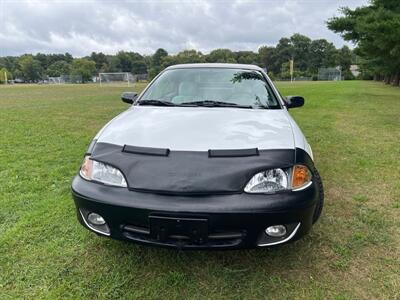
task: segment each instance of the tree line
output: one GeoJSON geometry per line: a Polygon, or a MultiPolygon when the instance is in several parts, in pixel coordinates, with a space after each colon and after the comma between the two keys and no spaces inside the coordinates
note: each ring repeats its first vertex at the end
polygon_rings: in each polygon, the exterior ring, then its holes
{"type": "Polygon", "coordinates": [[[134,74],[148,74],[151,79],[163,69],[173,64],[196,63],[231,63],[254,64],[266,69],[271,77],[285,79],[290,77],[289,70],[289,60],[294,59],[294,76],[316,77],[320,67],[340,67],[345,79],[354,79],[349,69],[350,65],[354,63],[356,58],[352,50],[345,46],[339,49],[325,39],[312,40],[308,37],[300,34],[295,34],[288,38],[281,38],[276,46],[261,46],[257,52],[251,51],[234,51],[227,49],[216,49],[207,54],[194,50],[185,50],[175,54],[170,54],[164,49],[160,48],[151,55],[142,55],[135,52],[121,51],[114,55],[93,52],[88,56],[81,58],[74,58],[70,53],[60,54],[26,54],[19,56],[0,57],[0,81],[4,81],[4,75],[6,71],[8,79],[18,78],[28,82],[36,82],[51,77],[57,77],[63,75],[81,75],[83,81],[90,81],[92,77],[101,72],[130,72],[134,74]]]}
{"type": "Polygon", "coordinates": [[[400,82],[400,0],[370,0],[368,5],[353,9],[345,8],[341,9],[342,16],[330,18],[326,23],[329,29],[342,35],[345,40],[353,42],[356,46],[354,51],[345,46],[339,49],[325,39],[312,40],[308,37],[300,34],[295,34],[288,38],[281,38],[276,46],[261,46],[257,52],[249,51],[232,51],[228,49],[215,49],[206,55],[196,50],[185,50],[175,54],[169,54],[165,49],[159,49],[152,55],[142,55],[135,52],[121,51],[114,55],[108,55],[94,52],[90,55],[82,58],[74,58],[69,53],[61,54],[26,54],[16,57],[9,56],[0,58],[0,83],[4,82],[5,78],[18,78],[30,82],[35,82],[46,78],[69,74],[82,76],[83,81],[90,81],[93,75],[102,72],[131,72],[135,74],[149,73],[150,79],[163,69],[171,64],[212,62],[223,63],[236,63],[255,64],[266,69],[271,77],[285,79],[289,77],[289,60],[294,59],[294,76],[316,77],[319,67],[339,67],[345,79],[352,79],[354,75],[350,71],[350,64],[358,64],[361,72],[360,79],[375,79],[398,86],[400,82]]]}
{"type": "Polygon", "coordinates": [[[384,80],[388,84],[399,86],[400,80],[400,0],[371,0],[367,6],[359,7],[355,9],[341,8],[342,16],[332,18],[327,22],[328,28],[337,33],[341,34],[345,40],[352,41],[356,44],[355,53],[362,58],[360,62],[361,70],[365,75],[380,81],[384,80]]]}

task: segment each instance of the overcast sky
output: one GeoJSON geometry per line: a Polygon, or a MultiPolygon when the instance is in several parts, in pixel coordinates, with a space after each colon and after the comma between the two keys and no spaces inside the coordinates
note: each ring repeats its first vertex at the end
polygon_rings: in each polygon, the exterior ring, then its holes
{"type": "Polygon", "coordinates": [[[338,13],[339,7],[345,6],[354,7],[367,4],[367,0],[286,0],[220,1],[216,0],[186,1],[72,0],[55,1],[51,0],[0,0],[0,56],[17,55],[24,53],[60,53],[69,52],[75,56],[87,56],[93,51],[113,54],[120,50],[133,51],[145,54],[150,54],[160,47],[171,53],[176,53],[184,49],[194,48],[206,53],[215,48],[229,48],[235,50],[257,50],[260,45],[275,45],[281,37],[288,37],[296,32],[307,35],[313,39],[324,38],[340,47],[346,43],[337,35],[326,29],[325,21],[338,13]]]}

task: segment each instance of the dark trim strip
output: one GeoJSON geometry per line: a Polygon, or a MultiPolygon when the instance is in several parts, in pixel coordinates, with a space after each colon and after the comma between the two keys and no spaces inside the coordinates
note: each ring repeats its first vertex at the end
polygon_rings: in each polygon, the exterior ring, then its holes
{"type": "Polygon", "coordinates": [[[95,146],[97,142],[97,139],[93,139],[89,145],[85,154],[85,156],[87,155],[91,155],[95,146]]]}
{"type": "Polygon", "coordinates": [[[231,149],[211,150],[213,149],[208,150],[208,156],[211,157],[238,157],[255,156],[259,156],[259,152],[258,148],[251,148],[247,149],[231,149]]]}
{"type": "Polygon", "coordinates": [[[168,156],[170,152],[170,150],[169,149],[161,148],[141,147],[126,145],[123,146],[122,152],[130,153],[147,155],[160,156],[168,156]]]}

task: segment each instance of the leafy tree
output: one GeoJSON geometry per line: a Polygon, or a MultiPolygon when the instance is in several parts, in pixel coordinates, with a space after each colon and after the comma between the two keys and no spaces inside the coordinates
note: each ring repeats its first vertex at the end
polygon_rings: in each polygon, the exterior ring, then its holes
{"type": "Polygon", "coordinates": [[[356,53],[369,61],[369,67],[374,70],[377,79],[383,75],[387,83],[391,82],[395,85],[399,85],[400,77],[399,71],[400,69],[400,1],[396,0],[371,0],[370,5],[357,8],[353,10],[346,7],[341,9],[343,16],[331,18],[328,22],[328,28],[337,33],[341,34],[345,40],[352,41],[357,45],[356,53]]]}
{"type": "Polygon", "coordinates": [[[383,80],[383,78],[378,74],[376,74],[376,69],[372,62],[371,61],[361,57],[357,57],[357,63],[359,67],[360,75],[358,75],[359,80],[360,79],[367,80],[383,80]]]}
{"type": "Polygon", "coordinates": [[[307,71],[310,58],[311,39],[303,35],[297,33],[288,38],[281,38],[278,43],[276,47],[272,61],[271,70],[272,71],[277,74],[282,70],[286,70],[286,64],[290,59],[294,59],[294,63],[295,69],[303,72],[307,71]]]}
{"type": "Polygon", "coordinates": [[[267,70],[273,74],[282,74],[280,75],[287,78],[289,70],[289,60],[293,58],[294,60],[294,69],[296,76],[310,76],[317,73],[319,67],[334,67],[336,62],[336,50],[335,46],[324,39],[316,40],[313,41],[309,38],[300,34],[295,34],[288,38],[281,38],[276,46],[277,47],[271,47],[263,46],[259,48],[258,57],[260,66],[267,67],[267,70]]]}
{"type": "Polygon", "coordinates": [[[204,56],[200,51],[192,50],[186,50],[179,52],[177,55],[165,57],[163,60],[162,68],[165,68],[171,65],[178,64],[198,63],[202,63],[205,62],[204,56]]]}
{"type": "Polygon", "coordinates": [[[343,46],[342,48],[337,51],[336,62],[337,65],[340,66],[342,71],[345,72],[349,71],[350,69],[350,67],[353,61],[353,54],[350,48],[346,46],[343,46]]]}
{"type": "Polygon", "coordinates": [[[204,55],[199,51],[193,49],[191,50],[186,50],[179,52],[176,56],[177,61],[179,64],[198,63],[204,63],[205,61],[204,55]]]}
{"type": "Polygon", "coordinates": [[[7,62],[7,57],[0,57],[0,66],[1,68],[5,67],[5,66],[7,62]]]}
{"type": "Polygon", "coordinates": [[[23,55],[25,56],[21,56],[18,60],[18,65],[21,72],[22,77],[27,81],[31,81],[35,82],[41,79],[42,78],[43,70],[39,61],[34,59],[32,55],[23,55]]]}
{"type": "Polygon", "coordinates": [[[251,51],[236,51],[238,52],[234,52],[235,57],[235,61],[238,63],[245,64],[257,64],[258,60],[257,53],[255,53],[251,51]]]}
{"type": "Polygon", "coordinates": [[[139,60],[134,60],[132,63],[132,74],[146,74],[147,72],[147,66],[143,59],[139,60]]]}
{"type": "Polygon", "coordinates": [[[335,46],[331,43],[324,39],[318,39],[311,42],[309,50],[310,50],[308,66],[309,71],[313,74],[317,74],[319,68],[324,67],[334,67],[336,62],[335,61],[337,52],[335,46]]]}
{"type": "Polygon", "coordinates": [[[107,64],[107,59],[106,55],[101,52],[97,53],[96,52],[92,52],[90,56],[90,59],[95,62],[95,66],[98,73],[104,65],[105,64],[107,64]]]}
{"type": "Polygon", "coordinates": [[[275,55],[273,59],[273,63],[271,65],[271,71],[276,74],[280,73],[282,68],[283,64],[287,63],[292,57],[293,55],[293,50],[291,42],[289,38],[281,38],[278,43],[276,47],[275,55]]]}
{"type": "Polygon", "coordinates": [[[35,60],[39,61],[43,70],[47,70],[48,67],[54,63],[58,61],[64,61],[68,63],[72,63],[73,59],[73,58],[70,53],[60,54],[47,54],[39,53],[34,56],[35,60]]]}
{"type": "Polygon", "coordinates": [[[145,64],[143,56],[138,53],[133,52],[129,52],[121,51],[117,53],[118,65],[121,72],[132,72],[136,74],[145,73],[147,72],[147,64],[145,68],[145,64]]]}
{"type": "Polygon", "coordinates": [[[96,70],[95,62],[84,58],[80,58],[82,59],[75,59],[72,64],[72,68],[71,73],[73,75],[80,75],[82,78],[82,82],[85,82],[90,81],[96,70]]]}
{"type": "Polygon", "coordinates": [[[35,58],[41,61],[42,66],[46,71],[48,68],[48,67],[56,62],[61,61],[65,61],[66,63],[71,64],[73,60],[73,59],[72,55],[68,53],[62,54],[46,54],[48,55],[38,53],[35,57],[35,58]],[[40,59],[37,58],[40,57],[40,59]]]}
{"type": "Polygon", "coordinates": [[[17,71],[19,66],[18,65],[17,60],[18,62],[18,57],[13,57],[7,56],[9,57],[0,57],[0,68],[5,68],[15,75],[14,73],[17,71]]]}
{"type": "Polygon", "coordinates": [[[206,60],[207,62],[216,63],[236,63],[235,55],[234,54],[231,50],[227,49],[217,49],[212,51],[206,56],[206,60]]]}
{"type": "Polygon", "coordinates": [[[69,75],[71,71],[71,65],[65,61],[61,60],[56,62],[55,62],[48,67],[47,72],[46,72],[48,76],[53,77],[58,77],[62,75],[69,75]]]}
{"type": "Polygon", "coordinates": [[[39,61],[41,66],[43,70],[46,70],[49,65],[48,62],[48,55],[41,53],[39,53],[34,56],[35,61],[36,60],[39,61]]]}
{"type": "Polygon", "coordinates": [[[107,63],[102,65],[100,72],[121,72],[120,66],[120,62],[117,56],[112,55],[108,55],[107,58],[107,63]]]}
{"type": "Polygon", "coordinates": [[[67,52],[63,55],[61,54],[62,57],[64,57],[63,61],[64,60],[69,63],[72,63],[73,61],[73,56],[67,52]]]}
{"type": "Polygon", "coordinates": [[[152,67],[159,66],[161,66],[163,62],[163,59],[168,56],[168,52],[165,50],[161,48],[160,48],[156,50],[156,52],[152,55],[151,60],[152,67]]]}
{"type": "Polygon", "coordinates": [[[168,52],[165,50],[161,48],[158,48],[155,53],[151,56],[150,60],[149,77],[151,79],[155,77],[161,70],[164,63],[164,60],[167,56],[168,58],[168,52]]]}
{"type": "Polygon", "coordinates": [[[4,68],[0,69],[0,83],[5,83],[7,77],[7,80],[11,80],[12,78],[12,74],[7,69],[3,67],[4,68]]]}
{"type": "Polygon", "coordinates": [[[269,71],[273,62],[274,57],[275,55],[275,51],[276,51],[275,47],[261,46],[258,50],[258,63],[262,68],[266,68],[269,71]]]}
{"type": "Polygon", "coordinates": [[[310,51],[311,39],[303,35],[296,33],[290,37],[290,45],[292,58],[293,58],[296,64],[297,69],[301,71],[306,71],[308,67],[308,62],[310,54],[310,51]]]}
{"type": "Polygon", "coordinates": [[[132,68],[132,63],[131,58],[128,52],[123,51],[119,51],[116,56],[118,60],[118,65],[121,71],[124,72],[130,72],[132,68]]]}

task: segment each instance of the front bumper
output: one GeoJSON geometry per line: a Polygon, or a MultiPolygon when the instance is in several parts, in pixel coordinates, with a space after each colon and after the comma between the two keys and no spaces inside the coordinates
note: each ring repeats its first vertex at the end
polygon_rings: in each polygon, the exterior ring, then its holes
{"type": "Polygon", "coordinates": [[[89,212],[94,212],[102,216],[105,220],[109,229],[109,236],[116,239],[133,241],[138,243],[187,249],[219,248],[223,249],[250,248],[280,244],[298,239],[309,231],[312,225],[312,218],[318,198],[318,186],[314,183],[306,189],[301,191],[280,193],[267,195],[263,194],[248,194],[244,193],[224,195],[191,196],[171,195],[166,195],[131,191],[125,188],[112,187],[84,180],[78,174],[72,182],[72,193],[77,209],[78,218],[82,225],[95,232],[85,218],[89,212]],[[187,234],[187,229],[181,234],[160,232],[159,220],[162,218],[185,222],[193,220],[204,225],[195,228],[194,234],[187,234]],[[286,224],[287,234],[281,238],[273,238],[266,235],[264,231],[266,227],[279,224],[286,224]],[[152,222],[153,218],[157,219],[157,227],[152,222]]]}

